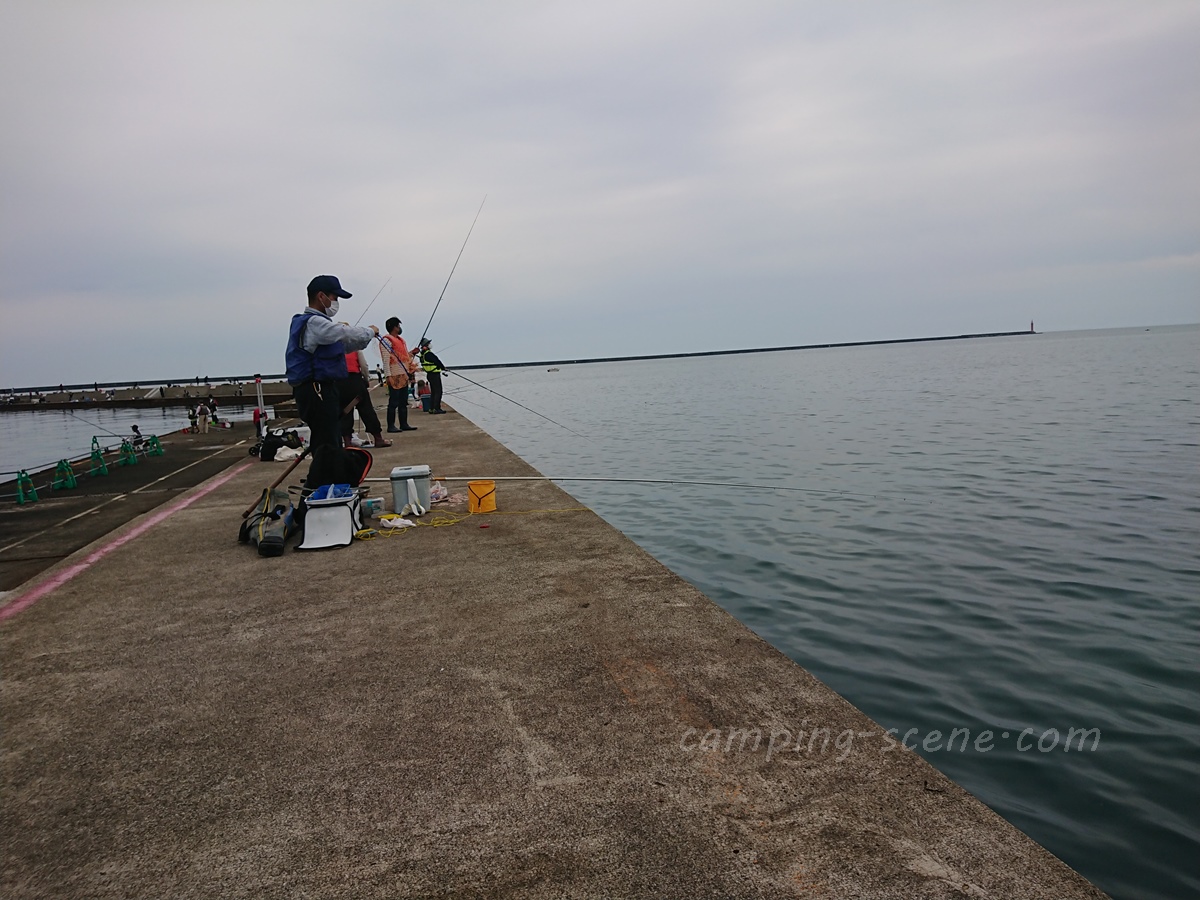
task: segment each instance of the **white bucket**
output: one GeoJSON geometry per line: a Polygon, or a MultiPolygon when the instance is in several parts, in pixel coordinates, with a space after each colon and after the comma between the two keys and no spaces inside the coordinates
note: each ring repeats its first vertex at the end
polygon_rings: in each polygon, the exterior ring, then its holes
{"type": "Polygon", "coordinates": [[[428,511],[431,503],[430,497],[431,491],[430,467],[426,465],[396,467],[392,469],[390,477],[393,501],[393,510],[397,513],[401,513],[405,506],[410,504],[409,489],[409,482],[413,483],[417,500],[423,511],[428,511]]]}

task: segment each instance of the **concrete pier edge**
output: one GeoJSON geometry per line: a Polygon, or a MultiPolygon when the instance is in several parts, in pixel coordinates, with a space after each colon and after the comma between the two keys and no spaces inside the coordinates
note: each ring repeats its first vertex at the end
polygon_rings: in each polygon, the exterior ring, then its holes
{"type": "MultiPolygon", "coordinates": [[[[6,897],[94,896],[951,897],[1042,898],[1103,897],[1097,888],[910,751],[882,752],[877,740],[855,741],[848,755],[819,749],[768,753],[766,731],[800,727],[878,734],[883,729],[591,512],[555,512],[580,506],[565,490],[544,481],[503,483],[499,513],[321,552],[263,559],[235,540],[241,512],[281,469],[233,457],[225,472],[168,502],[204,493],[1,625],[5,857],[0,885],[6,897]],[[759,745],[726,735],[763,730],[759,745]],[[700,746],[712,731],[722,736],[719,748],[700,746]]],[[[459,415],[413,418],[419,428],[377,453],[373,476],[399,465],[429,463],[437,474],[537,475],[535,470],[459,415]]],[[[160,506],[78,552],[9,595],[14,598],[154,517],[160,506]]]]}

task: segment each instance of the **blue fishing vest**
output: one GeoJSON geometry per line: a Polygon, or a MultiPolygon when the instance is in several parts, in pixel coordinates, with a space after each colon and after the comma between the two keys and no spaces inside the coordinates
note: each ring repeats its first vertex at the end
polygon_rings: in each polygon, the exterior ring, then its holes
{"type": "Polygon", "coordinates": [[[348,376],[343,343],[339,341],[332,344],[318,346],[315,352],[311,354],[304,350],[302,345],[303,335],[310,316],[320,314],[313,312],[305,312],[293,316],[290,327],[288,344],[286,354],[286,371],[289,384],[296,385],[309,381],[327,381],[344,379],[348,376]]]}

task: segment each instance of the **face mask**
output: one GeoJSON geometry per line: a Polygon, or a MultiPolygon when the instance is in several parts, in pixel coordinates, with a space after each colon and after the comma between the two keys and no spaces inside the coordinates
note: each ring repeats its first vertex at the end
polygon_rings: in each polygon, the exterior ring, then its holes
{"type": "Polygon", "coordinates": [[[332,318],[337,314],[340,308],[340,303],[338,299],[334,299],[329,307],[326,308],[325,313],[332,318]]]}
{"type": "Polygon", "coordinates": [[[402,328],[398,327],[397,330],[397,336],[402,335],[403,332],[402,328]]]}

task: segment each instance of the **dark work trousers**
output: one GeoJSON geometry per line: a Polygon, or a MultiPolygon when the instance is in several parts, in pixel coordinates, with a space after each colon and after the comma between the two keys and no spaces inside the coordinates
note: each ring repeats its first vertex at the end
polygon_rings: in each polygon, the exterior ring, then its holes
{"type": "Polygon", "coordinates": [[[441,411],[441,401],[443,393],[442,376],[440,372],[427,372],[431,392],[430,399],[430,410],[441,411]]]}
{"type": "Polygon", "coordinates": [[[409,387],[395,388],[388,385],[389,401],[387,413],[387,422],[389,430],[396,427],[398,418],[400,428],[408,428],[408,403],[409,387]]]}
{"type": "Polygon", "coordinates": [[[311,461],[305,484],[306,488],[314,488],[327,484],[349,483],[348,471],[344,457],[340,423],[343,405],[337,381],[307,382],[293,386],[293,393],[301,419],[308,425],[311,431],[309,444],[311,461]]]}
{"type": "MultiPolygon", "coordinates": [[[[380,422],[372,404],[369,382],[361,373],[349,373],[348,377],[339,383],[341,395],[344,400],[343,406],[356,396],[360,398],[356,409],[368,433],[372,435],[380,434],[381,430],[380,422]]],[[[353,435],[354,409],[348,414],[342,417],[342,436],[347,437],[353,435]]]]}

